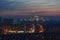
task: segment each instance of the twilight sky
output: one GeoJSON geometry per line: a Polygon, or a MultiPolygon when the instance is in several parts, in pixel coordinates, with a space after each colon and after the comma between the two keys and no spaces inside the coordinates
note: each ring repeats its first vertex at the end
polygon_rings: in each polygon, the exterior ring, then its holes
{"type": "Polygon", "coordinates": [[[36,15],[49,16],[60,16],[60,0],[0,0],[0,16],[14,16],[27,15],[36,15]]]}

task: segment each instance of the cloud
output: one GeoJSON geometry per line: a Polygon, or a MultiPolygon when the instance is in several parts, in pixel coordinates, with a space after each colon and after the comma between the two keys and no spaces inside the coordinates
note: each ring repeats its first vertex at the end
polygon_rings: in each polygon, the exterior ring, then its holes
{"type": "Polygon", "coordinates": [[[18,16],[29,15],[35,15],[46,16],[60,16],[60,12],[58,11],[59,12],[55,11],[36,11],[38,12],[34,11],[3,11],[5,12],[0,12],[1,13],[0,16],[18,16]]]}
{"type": "Polygon", "coordinates": [[[3,1],[5,0],[0,0],[0,10],[4,11],[5,10],[14,10],[25,9],[27,5],[26,6],[26,2],[23,2],[11,0],[6,1],[8,0],[3,1]]]}
{"type": "Polygon", "coordinates": [[[0,15],[33,15],[34,12],[36,15],[50,15],[48,16],[53,15],[53,16],[56,15],[60,15],[59,12],[60,14],[59,10],[60,12],[60,2],[59,4],[60,1],[58,0],[0,0],[0,15]]]}

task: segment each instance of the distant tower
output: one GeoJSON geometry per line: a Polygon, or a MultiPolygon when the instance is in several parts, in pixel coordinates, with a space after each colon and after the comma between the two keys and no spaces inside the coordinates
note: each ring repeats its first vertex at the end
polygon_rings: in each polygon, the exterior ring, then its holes
{"type": "Polygon", "coordinates": [[[33,17],[34,22],[35,21],[39,21],[40,18],[39,17],[36,13],[32,13],[33,17]]]}
{"type": "Polygon", "coordinates": [[[24,20],[23,23],[24,28],[24,32],[25,34],[27,30],[26,29],[27,21],[24,20]]]}
{"type": "Polygon", "coordinates": [[[35,21],[39,21],[39,16],[35,16],[35,21]]]}

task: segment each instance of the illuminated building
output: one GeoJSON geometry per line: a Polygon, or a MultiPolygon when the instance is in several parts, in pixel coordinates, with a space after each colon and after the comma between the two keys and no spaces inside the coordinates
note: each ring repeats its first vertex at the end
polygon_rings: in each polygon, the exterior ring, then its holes
{"type": "Polygon", "coordinates": [[[33,21],[39,21],[40,17],[39,19],[39,16],[33,16],[35,17],[31,17],[30,20],[33,21]]]}
{"type": "Polygon", "coordinates": [[[8,29],[4,29],[4,34],[8,34],[8,29]]]}
{"type": "Polygon", "coordinates": [[[35,16],[35,21],[39,21],[39,16],[35,16]]]}
{"type": "Polygon", "coordinates": [[[40,33],[44,32],[44,29],[42,25],[41,24],[37,24],[33,26],[36,26],[34,28],[36,33],[40,33]]]}
{"type": "Polygon", "coordinates": [[[35,31],[35,25],[33,23],[32,26],[29,31],[29,33],[34,33],[35,31]]]}
{"type": "Polygon", "coordinates": [[[12,33],[17,33],[17,31],[15,30],[10,30],[7,32],[12,33]]]}
{"type": "Polygon", "coordinates": [[[17,33],[24,33],[24,31],[17,31],[17,33]]]}
{"type": "Polygon", "coordinates": [[[39,31],[40,33],[44,32],[44,29],[42,25],[39,25],[39,31]]]}

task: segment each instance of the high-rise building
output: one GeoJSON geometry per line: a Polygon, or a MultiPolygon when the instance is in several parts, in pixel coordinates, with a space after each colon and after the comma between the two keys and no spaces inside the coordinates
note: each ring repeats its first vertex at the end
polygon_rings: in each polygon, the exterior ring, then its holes
{"type": "Polygon", "coordinates": [[[32,26],[29,30],[29,33],[34,33],[35,31],[35,25],[33,23],[32,26]]]}
{"type": "Polygon", "coordinates": [[[38,29],[40,33],[44,32],[44,29],[42,25],[39,25],[39,29],[38,29]]]}
{"type": "Polygon", "coordinates": [[[36,16],[34,17],[35,21],[39,21],[39,16],[36,16]]]}

